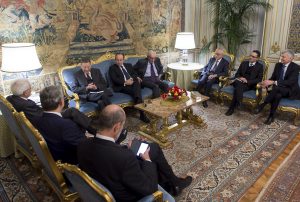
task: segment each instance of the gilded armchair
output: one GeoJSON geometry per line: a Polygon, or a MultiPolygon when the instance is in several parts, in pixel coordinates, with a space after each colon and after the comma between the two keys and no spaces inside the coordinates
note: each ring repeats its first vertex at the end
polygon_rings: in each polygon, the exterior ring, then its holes
{"type": "MultiPolygon", "coordinates": [[[[259,104],[262,99],[262,93],[261,89],[258,83],[255,90],[251,90],[243,92],[243,103],[249,106],[252,110],[259,104]]],[[[233,97],[234,88],[230,83],[232,77],[224,77],[220,78],[220,87],[221,85],[220,92],[220,98],[222,103],[224,103],[224,100],[230,101],[233,97]]],[[[262,58],[257,61],[263,65],[263,79],[264,81],[267,77],[268,70],[269,66],[269,62],[265,59],[262,58]]],[[[240,62],[244,61],[249,60],[249,57],[243,57],[242,61],[240,62]]]]}

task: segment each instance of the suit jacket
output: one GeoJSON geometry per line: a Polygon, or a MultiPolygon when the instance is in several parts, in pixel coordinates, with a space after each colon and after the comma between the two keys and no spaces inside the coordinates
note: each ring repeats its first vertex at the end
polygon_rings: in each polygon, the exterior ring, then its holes
{"type": "Polygon", "coordinates": [[[300,91],[298,83],[298,80],[300,68],[296,63],[292,62],[291,62],[288,67],[285,74],[284,79],[285,80],[279,81],[283,64],[281,63],[277,63],[275,66],[274,70],[270,79],[271,80],[277,81],[277,86],[282,87],[289,89],[289,98],[294,99],[300,99],[300,91]]]}
{"type": "MultiPolygon", "coordinates": [[[[226,76],[228,75],[229,65],[228,61],[223,58],[222,58],[218,65],[215,69],[214,71],[216,75],[217,74],[218,77],[222,76],[226,76]]],[[[208,75],[216,60],[213,56],[209,61],[207,65],[204,68],[201,74],[201,76],[208,75]]]]}
{"type": "MultiPolygon", "coordinates": [[[[74,76],[74,80],[70,86],[72,91],[78,94],[80,98],[85,99],[86,99],[89,92],[85,89],[88,84],[87,80],[83,71],[81,69],[75,73],[74,76]]],[[[97,87],[99,91],[103,91],[106,90],[107,86],[106,82],[102,76],[102,75],[99,69],[93,68],[91,68],[91,73],[92,79],[94,83],[97,87]]]]}
{"type": "MultiPolygon", "coordinates": [[[[252,87],[256,85],[258,83],[262,81],[263,77],[263,65],[258,62],[256,62],[254,66],[253,66],[250,73],[250,77],[247,80],[247,85],[252,87]]],[[[246,72],[249,67],[249,61],[243,61],[240,65],[235,75],[235,78],[242,77],[246,78],[246,72]]]]}
{"type": "Polygon", "coordinates": [[[28,119],[29,119],[31,123],[34,123],[34,120],[43,115],[43,109],[40,107],[33,101],[29,99],[26,100],[22,98],[20,96],[12,95],[11,95],[6,98],[11,104],[12,104],[15,109],[19,112],[23,111],[28,119]]]}
{"type": "Polygon", "coordinates": [[[111,141],[102,139],[96,137],[87,139],[78,146],[78,155],[79,167],[92,177],[109,189],[117,201],[136,201],[145,196],[157,191],[157,172],[155,163],[146,161],[138,160],[133,152],[129,149],[121,146],[111,141]]]}
{"type": "MultiPolygon", "coordinates": [[[[137,73],[138,76],[142,79],[143,79],[147,69],[148,62],[148,58],[144,58],[146,59],[141,59],[135,64],[134,68],[137,73]]],[[[163,65],[162,65],[160,60],[157,56],[154,62],[154,64],[156,68],[158,75],[159,77],[163,72],[163,65]]]]}
{"type": "MultiPolygon", "coordinates": [[[[124,82],[125,82],[123,73],[122,72],[117,64],[113,64],[115,65],[110,66],[109,71],[109,75],[112,81],[113,85],[114,92],[115,91],[120,91],[124,86],[124,82]]],[[[132,65],[128,63],[125,63],[123,64],[125,68],[129,74],[133,79],[136,83],[137,79],[137,75],[138,76],[134,70],[132,65]]]]}
{"type": "Polygon", "coordinates": [[[77,164],[77,147],[80,141],[86,139],[85,134],[74,122],[69,119],[62,118],[58,115],[50,113],[46,113],[44,112],[41,118],[36,121],[36,127],[46,141],[49,149],[55,161],[60,160],[63,162],[65,162],[73,164],[77,164]]]}

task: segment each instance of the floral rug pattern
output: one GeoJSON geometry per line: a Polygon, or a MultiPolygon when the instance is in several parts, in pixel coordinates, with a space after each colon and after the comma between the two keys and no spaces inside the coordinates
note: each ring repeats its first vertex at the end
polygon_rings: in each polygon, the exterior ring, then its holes
{"type": "MultiPolygon", "coordinates": [[[[194,107],[193,111],[204,119],[208,126],[202,128],[189,124],[171,133],[168,137],[172,145],[164,150],[166,157],[173,168],[176,174],[180,176],[191,175],[194,179],[191,185],[183,191],[181,195],[176,198],[176,201],[237,201],[244,193],[257,179],[261,174],[270,164],[284,149],[300,130],[298,127],[294,126],[290,120],[289,116],[283,116],[272,124],[268,126],[263,124],[266,117],[263,115],[253,115],[246,111],[238,111],[233,115],[229,117],[224,115],[228,107],[219,105],[209,102],[209,107],[205,109],[200,105],[194,107]]],[[[33,170],[29,163],[12,158],[0,159],[0,201],[56,201],[58,200],[54,193],[50,191],[44,182],[38,178],[38,173],[33,170]]],[[[138,118],[137,112],[128,109],[126,112],[128,117],[126,125],[129,131],[129,139],[137,135],[138,127],[141,123],[138,118]]],[[[175,118],[171,116],[169,122],[174,122],[175,118]]]]}

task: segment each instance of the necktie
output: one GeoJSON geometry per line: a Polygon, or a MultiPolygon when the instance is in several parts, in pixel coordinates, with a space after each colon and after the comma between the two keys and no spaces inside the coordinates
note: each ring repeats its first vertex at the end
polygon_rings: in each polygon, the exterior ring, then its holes
{"type": "Polygon", "coordinates": [[[216,68],[218,65],[218,61],[216,61],[214,65],[210,70],[212,72],[214,72],[216,68]]]}
{"type": "Polygon", "coordinates": [[[153,63],[150,63],[151,69],[150,67],[151,73],[151,77],[150,75],[151,79],[151,80],[156,81],[156,77],[157,79],[154,68],[153,63]]]}
{"type": "Polygon", "coordinates": [[[284,80],[284,71],[286,67],[284,64],[281,69],[280,76],[279,80],[284,80]]]}
{"type": "Polygon", "coordinates": [[[87,72],[86,77],[88,83],[93,83],[93,81],[90,75],[90,73],[88,73],[87,72]]]}
{"type": "Polygon", "coordinates": [[[123,74],[126,80],[130,79],[131,78],[129,74],[125,68],[126,67],[122,66],[120,67],[123,74]]]}

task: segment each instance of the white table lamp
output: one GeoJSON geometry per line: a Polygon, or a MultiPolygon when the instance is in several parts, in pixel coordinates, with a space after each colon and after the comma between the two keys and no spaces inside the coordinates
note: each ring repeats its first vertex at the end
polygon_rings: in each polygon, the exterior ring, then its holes
{"type": "Polygon", "coordinates": [[[2,62],[1,71],[6,72],[14,73],[21,72],[25,72],[42,68],[42,66],[37,55],[35,45],[31,43],[10,43],[8,44],[2,44],[2,62]]]}
{"type": "Polygon", "coordinates": [[[188,56],[188,49],[194,49],[195,47],[194,33],[190,32],[179,32],[176,37],[175,48],[178,49],[182,50],[181,58],[181,62],[184,66],[185,65],[187,64],[188,56]]]}

